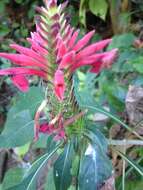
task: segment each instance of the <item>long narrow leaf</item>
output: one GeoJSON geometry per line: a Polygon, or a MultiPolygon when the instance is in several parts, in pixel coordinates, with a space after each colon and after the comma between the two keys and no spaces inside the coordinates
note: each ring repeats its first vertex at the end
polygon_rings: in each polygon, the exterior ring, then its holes
{"type": "Polygon", "coordinates": [[[50,152],[52,153],[48,153],[39,158],[38,160],[34,162],[32,166],[28,173],[32,173],[30,171],[33,171],[33,167],[39,162],[42,160],[43,160],[43,161],[37,169],[33,176],[32,177],[26,189],[26,190],[30,190],[30,188],[33,182],[41,169],[53,155],[59,148],[61,146],[62,142],[59,144],[58,144],[56,148],[52,151],[50,152]]]}
{"type": "Polygon", "coordinates": [[[131,165],[139,174],[143,176],[143,168],[140,167],[137,163],[127,156],[118,150],[116,149],[114,149],[117,153],[131,165]]]}
{"type": "Polygon", "coordinates": [[[143,137],[142,137],[135,131],[126,124],[120,120],[120,119],[109,112],[102,108],[101,108],[94,106],[95,107],[91,106],[85,105],[81,107],[83,107],[88,108],[86,109],[91,109],[91,110],[99,112],[109,117],[115,121],[120,124],[124,127],[129,131],[135,135],[142,140],[143,140],[143,137]]]}

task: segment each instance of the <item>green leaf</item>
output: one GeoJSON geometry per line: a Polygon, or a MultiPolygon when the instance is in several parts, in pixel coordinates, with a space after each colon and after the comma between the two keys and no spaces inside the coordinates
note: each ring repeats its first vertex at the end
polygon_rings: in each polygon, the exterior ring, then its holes
{"type": "Polygon", "coordinates": [[[125,105],[124,104],[126,95],[126,91],[123,87],[119,85],[117,87],[117,83],[113,82],[114,81],[109,81],[102,83],[102,81],[100,81],[103,92],[104,93],[106,94],[108,101],[113,108],[117,108],[115,109],[120,112],[124,110],[125,105]],[[110,85],[107,84],[111,83],[110,84],[110,85]]]}
{"type": "Polygon", "coordinates": [[[98,146],[94,143],[90,144],[89,144],[82,158],[80,166],[79,177],[79,190],[93,190],[98,189],[103,182],[111,176],[112,172],[112,168],[111,163],[106,155],[107,154],[103,155],[101,152],[98,146]]]}
{"type": "Polygon", "coordinates": [[[103,153],[107,153],[108,147],[108,142],[104,135],[96,128],[95,124],[90,127],[87,127],[87,130],[85,132],[85,136],[89,138],[91,141],[93,143],[97,145],[102,153],[105,154],[103,153]]]}
{"type": "Polygon", "coordinates": [[[89,8],[93,14],[96,14],[94,15],[98,16],[104,20],[105,20],[108,8],[108,4],[107,4],[106,0],[89,0],[89,8]]]}
{"type": "Polygon", "coordinates": [[[131,33],[124,33],[126,34],[118,35],[114,36],[112,41],[110,45],[109,45],[107,49],[110,50],[114,48],[117,48],[122,49],[131,47],[135,39],[135,36],[131,33]]]}
{"type": "Polygon", "coordinates": [[[21,111],[22,110],[29,109],[29,111],[32,117],[33,117],[37,108],[40,104],[44,98],[44,92],[42,92],[42,90],[38,87],[30,87],[30,90],[26,93],[19,93],[19,95],[17,99],[18,99],[15,103],[13,107],[14,111],[17,112],[21,111]]]}
{"type": "Polygon", "coordinates": [[[38,87],[31,87],[31,88],[28,93],[22,94],[21,92],[20,95],[18,97],[18,101],[16,101],[8,113],[7,118],[4,129],[1,135],[0,136],[0,147],[6,148],[10,148],[24,145],[25,144],[32,140],[34,135],[33,130],[34,123],[33,119],[35,112],[36,109],[41,102],[43,98],[43,94],[40,91],[38,87]]]}
{"type": "Polygon", "coordinates": [[[96,75],[88,72],[85,76],[82,72],[78,72],[78,73],[74,75],[73,79],[74,87],[74,93],[79,106],[85,104],[83,105],[87,105],[89,104],[94,105],[95,103],[94,96],[93,96],[95,89],[94,91],[95,79],[96,75]]]}
{"type": "Polygon", "coordinates": [[[5,190],[13,186],[14,186],[21,181],[24,175],[25,171],[23,168],[12,168],[14,169],[10,169],[7,171],[2,184],[2,189],[5,190]]]}
{"type": "Polygon", "coordinates": [[[1,0],[0,3],[0,13],[2,14],[5,10],[5,1],[1,0]]]}
{"type": "Polygon", "coordinates": [[[98,112],[103,114],[114,120],[116,122],[120,124],[132,133],[136,135],[138,138],[143,139],[136,131],[131,128],[126,124],[120,120],[117,116],[115,116],[111,113],[107,111],[97,104],[94,99],[93,95],[89,94],[89,92],[91,92],[90,88],[87,90],[83,91],[79,91],[79,82],[78,77],[75,73],[73,80],[74,84],[74,91],[76,99],[76,100],[78,103],[78,104],[81,108],[82,109],[88,109],[89,112],[93,113],[98,112]]]}
{"type": "Polygon", "coordinates": [[[79,15],[79,19],[81,23],[85,26],[86,26],[86,13],[87,5],[86,7],[87,1],[88,0],[81,0],[80,3],[79,15]]]}
{"type": "Polygon", "coordinates": [[[133,60],[130,60],[130,64],[132,64],[134,69],[138,72],[142,74],[143,74],[143,66],[142,68],[143,60],[143,56],[139,56],[137,57],[133,60]]]}
{"type": "Polygon", "coordinates": [[[130,180],[126,181],[126,187],[125,185],[126,189],[127,190],[141,190],[143,186],[143,181],[135,180],[130,180]]]}
{"type": "Polygon", "coordinates": [[[3,37],[10,33],[10,29],[6,26],[5,25],[1,25],[0,28],[0,37],[3,37]]]}
{"type": "Polygon", "coordinates": [[[16,3],[21,4],[25,1],[23,0],[15,0],[16,3]]]}
{"type": "Polygon", "coordinates": [[[2,184],[0,184],[0,190],[4,190],[2,188],[2,184]]]}
{"type": "Polygon", "coordinates": [[[17,146],[16,151],[18,156],[23,157],[28,151],[30,147],[30,143],[25,144],[24,146],[18,147],[17,146]]]}
{"type": "Polygon", "coordinates": [[[71,171],[72,163],[72,159],[74,155],[74,153],[73,146],[71,142],[69,142],[64,149],[64,150],[57,160],[56,161],[54,165],[54,177],[56,188],[56,190],[67,190],[71,183],[71,171]]]}
{"type": "Polygon", "coordinates": [[[51,168],[48,170],[47,181],[45,186],[45,190],[56,190],[54,182],[54,179],[53,168],[51,168]]]}
{"type": "Polygon", "coordinates": [[[29,110],[24,110],[16,114],[13,113],[13,108],[9,111],[8,115],[4,130],[0,136],[0,147],[3,148],[10,148],[14,147],[21,146],[32,140],[34,135],[33,132],[33,121],[29,112],[29,110]]]}
{"type": "Polygon", "coordinates": [[[132,51],[128,48],[124,49],[124,51],[120,52],[119,53],[120,56],[118,58],[115,64],[113,64],[112,69],[113,72],[116,73],[122,73],[124,74],[126,72],[133,72],[134,70],[133,66],[132,65],[131,63],[130,65],[130,60],[134,60],[132,59],[136,58],[137,55],[134,51],[130,52],[132,51]]]}
{"type": "Polygon", "coordinates": [[[33,145],[34,150],[36,148],[46,148],[47,146],[47,141],[49,137],[47,134],[41,134],[40,133],[39,138],[33,145]]]}

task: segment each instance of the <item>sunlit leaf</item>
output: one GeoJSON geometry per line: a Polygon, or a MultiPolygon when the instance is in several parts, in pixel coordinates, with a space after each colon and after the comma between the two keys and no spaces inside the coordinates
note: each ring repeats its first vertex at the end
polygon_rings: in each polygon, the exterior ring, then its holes
{"type": "Polygon", "coordinates": [[[80,3],[79,16],[80,21],[85,27],[86,25],[86,8],[87,0],[81,0],[80,3]]]}
{"type": "Polygon", "coordinates": [[[96,14],[94,15],[98,16],[104,20],[105,20],[108,8],[108,4],[107,4],[106,0],[89,0],[89,7],[93,14],[96,14]]]}
{"type": "Polygon", "coordinates": [[[81,164],[80,162],[79,180],[79,189],[82,190],[89,190],[87,189],[93,190],[98,189],[103,182],[111,176],[112,171],[112,167],[110,161],[109,161],[107,156],[102,154],[100,151],[99,147],[96,144],[92,143],[91,145],[90,143],[86,150],[84,155],[82,157],[81,164]]]}

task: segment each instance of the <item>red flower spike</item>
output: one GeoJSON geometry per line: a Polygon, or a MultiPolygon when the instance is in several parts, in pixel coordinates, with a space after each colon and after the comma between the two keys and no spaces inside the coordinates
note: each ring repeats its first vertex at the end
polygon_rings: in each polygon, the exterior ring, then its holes
{"type": "MultiPolygon", "coordinates": [[[[30,43],[30,49],[16,44],[12,44],[11,48],[15,49],[18,53],[13,54],[11,53],[0,53],[0,57],[10,60],[14,64],[18,66],[6,69],[0,70],[0,76],[9,75],[14,85],[23,92],[27,91],[29,87],[28,80],[27,80],[29,75],[37,76],[43,79],[47,83],[47,87],[55,93],[55,96],[61,105],[63,100],[67,101],[67,96],[64,100],[64,94],[67,87],[67,93],[70,87],[70,84],[66,85],[67,81],[71,78],[73,73],[79,68],[88,65],[90,68],[90,72],[100,73],[104,68],[109,68],[116,58],[117,56],[117,49],[111,50],[112,51],[103,52],[104,48],[111,42],[111,39],[102,40],[102,41],[91,44],[89,43],[95,32],[93,31],[89,32],[79,40],[78,38],[79,30],[74,30],[74,28],[69,25],[68,21],[65,17],[63,10],[66,5],[66,3],[58,7],[57,4],[57,0],[44,0],[46,7],[38,7],[37,10],[41,15],[37,17],[36,32],[31,32],[31,37],[26,40],[30,43]]],[[[56,139],[65,138],[63,120],[63,116],[64,114],[59,117],[59,114],[56,107],[56,113],[49,113],[52,115],[49,124],[40,127],[39,119],[41,111],[38,111],[35,116],[35,139],[38,139],[38,135],[39,131],[44,132],[57,134],[56,139]],[[55,127],[54,121],[59,122],[59,125],[55,127]]],[[[74,119],[68,120],[68,118],[64,118],[69,125],[74,119]]],[[[56,103],[49,102],[50,107],[56,103]]],[[[69,102],[71,98],[73,102],[73,98],[69,97],[69,102]]]]}

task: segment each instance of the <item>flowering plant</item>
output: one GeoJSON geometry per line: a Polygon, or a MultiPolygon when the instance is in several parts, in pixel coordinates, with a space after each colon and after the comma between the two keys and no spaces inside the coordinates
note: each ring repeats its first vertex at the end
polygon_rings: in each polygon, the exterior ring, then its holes
{"type": "MultiPolygon", "coordinates": [[[[53,137],[53,142],[56,144],[50,152],[37,161],[38,165],[33,164],[29,171],[31,176],[31,170],[35,167],[38,172],[55,153],[59,148],[63,149],[60,155],[56,160],[54,164],[55,185],[57,190],[66,190],[69,188],[82,189],[87,189],[90,182],[94,186],[89,189],[97,189],[98,185],[104,182],[111,174],[111,170],[109,162],[106,156],[106,151],[103,153],[100,147],[95,143],[96,139],[96,135],[93,131],[88,129],[89,124],[86,117],[87,109],[83,109],[79,106],[74,93],[74,81],[73,76],[77,69],[84,66],[89,66],[89,72],[99,74],[104,68],[110,68],[117,55],[117,48],[110,51],[102,52],[111,41],[111,39],[102,40],[102,41],[90,44],[90,41],[94,34],[94,31],[89,32],[80,39],[79,38],[79,31],[71,27],[64,13],[64,8],[66,7],[67,3],[62,4],[58,6],[56,0],[44,0],[45,7],[37,7],[37,10],[40,14],[36,18],[36,32],[31,33],[31,38],[27,39],[30,44],[29,48],[24,47],[16,44],[11,44],[10,47],[16,50],[19,53],[0,53],[0,57],[10,60],[16,67],[9,68],[0,70],[0,76],[4,75],[9,76],[13,84],[23,92],[27,92],[29,88],[29,82],[28,77],[32,75],[37,76],[43,81],[43,87],[45,90],[45,98],[37,109],[34,120],[34,136],[35,142],[39,137],[39,133],[43,133],[53,137]],[[96,155],[101,151],[108,163],[106,166],[107,172],[103,173],[101,178],[98,179],[96,163],[103,160],[96,155]],[[83,183],[81,178],[85,178],[85,182],[83,183]]],[[[31,182],[27,185],[26,189],[32,188],[33,179],[37,178],[37,173],[35,169],[35,174],[32,175],[31,182]]]]}

